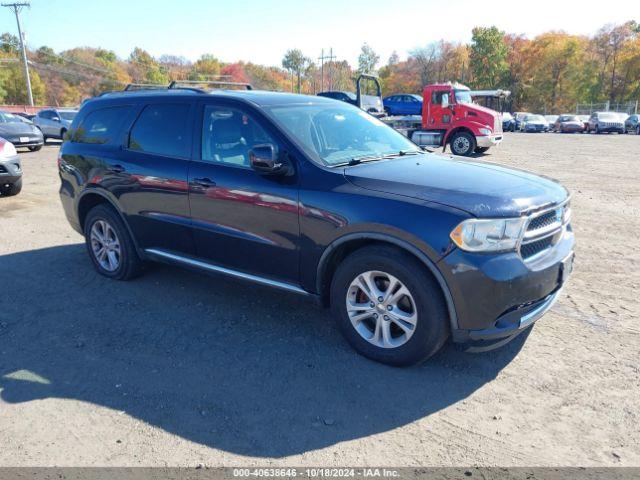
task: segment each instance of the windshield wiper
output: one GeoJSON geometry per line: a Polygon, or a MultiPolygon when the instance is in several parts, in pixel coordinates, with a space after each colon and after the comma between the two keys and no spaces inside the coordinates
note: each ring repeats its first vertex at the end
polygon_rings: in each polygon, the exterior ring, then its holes
{"type": "Polygon", "coordinates": [[[385,153],[384,158],[393,158],[401,156],[414,155],[420,154],[425,152],[414,150],[400,150],[400,151],[392,153],[386,154],[385,153]]]}

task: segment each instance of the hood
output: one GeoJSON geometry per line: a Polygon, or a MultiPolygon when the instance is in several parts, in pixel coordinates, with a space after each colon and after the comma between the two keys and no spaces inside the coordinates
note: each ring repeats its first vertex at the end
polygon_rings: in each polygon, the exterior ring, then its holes
{"type": "Polygon", "coordinates": [[[0,136],[5,137],[9,136],[10,137],[18,135],[32,135],[38,130],[34,125],[21,122],[8,122],[6,123],[0,123],[0,136]]]}
{"type": "Polygon", "coordinates": [[[537,120],[531,120],[529,121],[525,121],[525,124],[528,125],[548,125],[548,123],[547,121],[537,120]]]}
{"type": "Polygon", "coordinates": [[[464,211],[476,217],[508,217],[519,216],[530,211],[560,203],[568,197],[568,191],[555,181],[523,171],[507,168],[492,164],[476,162],[434,154],[418,155],[384,161],[371,162],[345,168],[344,175],[350,183],[365,189],[410,197],[453,207],[464,211]]]}
{"type": "Polygon", "coordinates": [[[571,120],[573,121],[566,121],[560,122],[562,126],[563,125],[567,125],[582,126],[584,122],[580,121],[575,121],[571,120]]]}

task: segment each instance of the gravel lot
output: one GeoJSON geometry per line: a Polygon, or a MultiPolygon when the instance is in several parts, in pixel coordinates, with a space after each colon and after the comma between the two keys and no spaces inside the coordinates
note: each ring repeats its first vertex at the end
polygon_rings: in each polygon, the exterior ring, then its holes
{"type": "Polygon", "coordinates": [[[154,266],[141,278],[124,284],[97,276],[85,252],[82,240],[66,223],[57,195],[56,144],[37,153],[22,153],[25,185],[20,196],[0,199],[0,466],[125,466],[347,465],[356,466],[487,465],[508,466],[603,465],[640,466],[640,325],[640,242],[640,136],[514,134],[482,160],[523,168],[561,180],[573,193],[574,226],[578,241],[575,271],[562,298],[528,335],[502,349],[484,354],[462,354],[450,345],[427,364],[406,370],[386,367],[357,356],[341,338],[327,313],[296,296],[164,266],[154,266]]]}

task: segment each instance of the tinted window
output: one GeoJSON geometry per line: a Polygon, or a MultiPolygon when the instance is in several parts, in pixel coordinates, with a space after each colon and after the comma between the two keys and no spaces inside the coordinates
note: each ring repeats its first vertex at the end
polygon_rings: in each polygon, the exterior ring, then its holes
{"type": "Polygon", "coordinates": [[[79,127],[71,133],[70,138],[72,142],[81,143],[104,144],[113,141],[121,126],[126,114],[130,107],[128,106],[115,107],[100,109],[89,113],[84,119],[79,127]]]}
{"type": "Polygon", "coordinates": [[[38,115],[40,118],[47,119],[51,119],[52,117],[52,112],[48,110],[46,110],[38,113],[38,115]]]}
{"type": "Polygon", "coordinates": [[[133,150],[174,157],[181,157],[186,158],[190,156],[190,149],[188,132],[189,128],[188,121],[190,104],[158,104],[146,106],[136,121],[131,131],[129,141],[129,148],[133,150]]]}
{"type": "Polygon", "coordinates": [[[268,143],[274,144],[273,139],[247,114],[239,110],[209,105],[204,109],[202,140],[202,160],[218,162],[239,166],[249,167],[249,150],[256,145],[268,143]]]}
{"type": "Polygon", "coordinates": [[[442,102],[442,98],[446,93],[448,96],[448,91],[436,91],[432,93],[432,103],[435,104],[441,104],[442,102]]]}

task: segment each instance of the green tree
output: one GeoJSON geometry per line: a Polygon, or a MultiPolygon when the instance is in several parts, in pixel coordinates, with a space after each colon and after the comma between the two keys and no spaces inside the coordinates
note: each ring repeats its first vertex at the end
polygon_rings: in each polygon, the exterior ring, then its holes
{"type": "Polygon", "coordinates": [[[358,73],[363,74],[367,73],[370,74],[374,74],[376,71],[376,67],[380,60],[380,56],[366,43],[364,43],[361,48],[361,52],[358,57],[358,73]]]}
{"type": "Polygon", "coordinates": [[[219,77],[221,69],[221,65],[218,59],[213,54],[203,54],[194,64],[188,75],[189,80],[205,81],[208,80],[215,80],[219,77]]]}
{"type": "Polygon", "coordinates": [[[289,71],[293,77],[294,73],[297,79],[297,92],[301,93],[301,87],[302,75],[306,70],[311,60],[303,54],[299,49],[292,49],[287,51],[282,61],[283,68],[289,71]]]}
{"type": "MultiPolygon", "coordinates": [[[[28,101],[26,84],[22,65],[16,63],[8,67],[1,78],[4,91],[4,102],[11,104],[26,104],[28,101]]],[[[30,67],[30,77],[34,103],[37,104],[43,104],[45,99],[45,85],[36,71],[30,67]]]]}
{"type": "Polygon", "coordinates": [[[473,83],[476,88],[499,88],[502,84],[508,78],[509,68],[507,61],[508,49],[504,39],[505,33],[501,31],[493,25],[492,27],[475,27],[472,31],[472,39],[470,55],[470,65],[474,80],[473,83]]]}
{"type": "Polygon", "coordinates": [[[143,83],[156,84],[165,84],[169,82],[169,79],[167,74],[161,66],[149,53],[142,49],[136,47],[131,54],[129,58],[129,62],[133,69],[132,75],[135,80],[143,83]]]}
{"type": "Polygon", "coordinates": [[[5,54],[14,55],[18,55],[20,46],[18,37],[9,33],[3,33],[0,37],[0,53],[5,54]]]}

